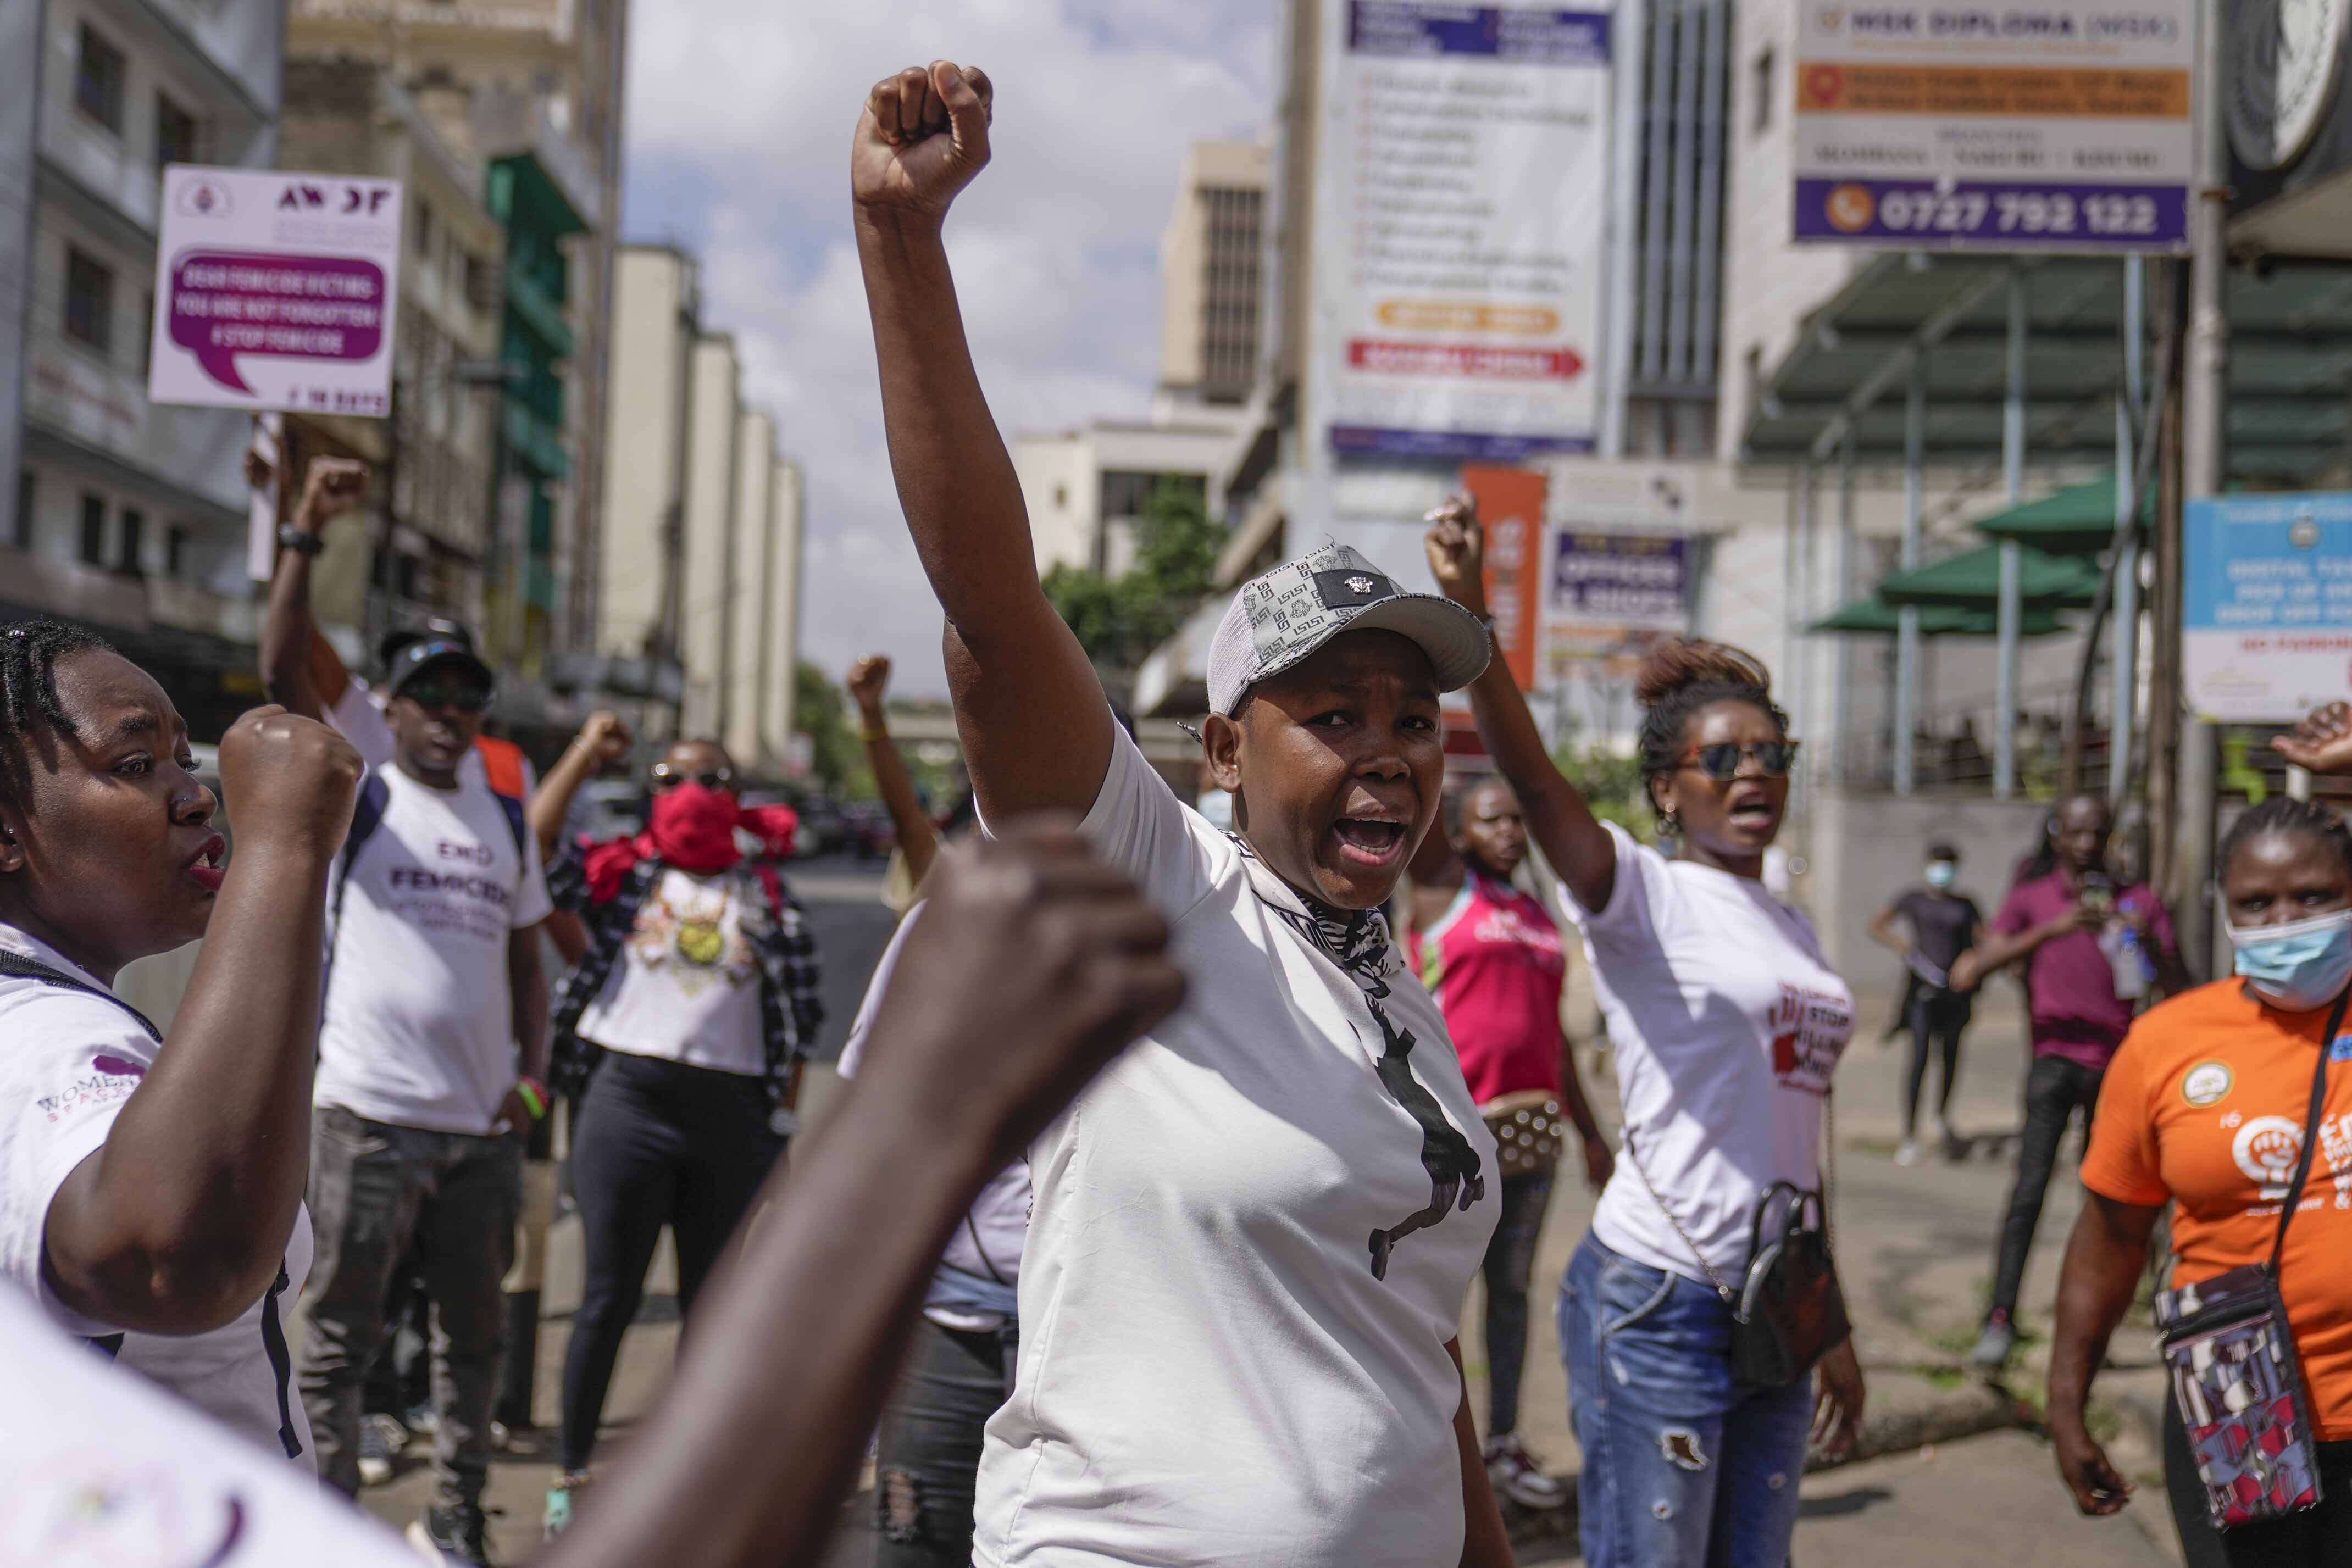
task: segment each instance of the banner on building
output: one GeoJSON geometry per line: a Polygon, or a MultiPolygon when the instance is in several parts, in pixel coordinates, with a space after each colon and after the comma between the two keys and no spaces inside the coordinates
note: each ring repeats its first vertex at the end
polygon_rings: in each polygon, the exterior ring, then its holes
{"type": "Polygon", "coordinates": [[[1603,532],[1564,527],[1551,538],[1543,643],[1546,667],[1564,719],[1591,737],[1615,737],[1634,727],[1633,689],[1642,661],[1655,644],[1689,630],[1690,540],[1682,534],[1603,532]]]}
{"type": "Polygon", "coordinates": [[[1600,414],[1594,363],[1599,348],[1610,87],[1611,20],[1604,8],[1425,3],[1422,0],[1322,0],[1327,74],[1315,210],[1313,350],[1323,437],[1339,452],[1512,463],[1535,453],[1591,450],[1600,414]]]}
{"type": "Polygon", "coordinates": [[[2054,0],[2005,6],[1800,0],[1800,47],[1794,75],[1796,132],[1793,232],[1798,240],[1905,248],[1930,246],[1997,252],[2173,250],[2186,247],[2193,160],[2191,108],[2197,0],[2054,0]]]}
{"type": "Polygon", "coordinates": [[[2217,721],[2284,724],[2299,720],[2316,706],[2341,698],[2352,688],[2352,493],[2240,496],[2192,501],[2186,512],[2182,657],[2190,706],[2200,716],[2217,721]]]}
{"type": "Polygon", "coordinates": [[[403,198],[400,182],[276,171],[170,165],[163,173],[149,394],[153,402],[372,416],[389,414],[403,198]]]}
{"type": "Polygon", "coordinates": [[[1492,618],[1496,656],[1504,659],[1522,692],[1535,685],[1547,479],[1541,471],[1510,467],[1465,466],[1461,475],[1463,486],[1477,505],[1485,542],[1484,583],[1487,606],[1492,618]]]}

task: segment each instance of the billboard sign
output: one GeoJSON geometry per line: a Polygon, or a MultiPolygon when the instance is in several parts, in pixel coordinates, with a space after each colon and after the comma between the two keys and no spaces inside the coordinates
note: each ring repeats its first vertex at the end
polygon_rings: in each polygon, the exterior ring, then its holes
{"type": "Polygon", "coordinates": [[[388,415],[403,204],[400,182],[275,171],[170,165],[164,172],[149,394],[154,402],[378,416],[388,415]]]}
{"type": "Polygon", "coordinates": [[[1642,661],[1657,643],[1686,633],[1689,627],[1692,559],[1689,537],[1682,534],[1603,532],[1567,526],[1555,534],[1550,543],[1544,657],[1559,700],[1570,706],[1572,717],[1590,733],[1611,736],[1628,727],[1633,686],[1642,661]]]}
{"type": "Polygon", "coordinates": [[[2186,509],[2182,657],[2190,706],[2201,717],[2226,722],[2285,724],[2352,690],[2352,493],[2231,497],[2192,501],[2186,509]]]}
{"type": "Polygon", "coordinates": [[[1314,360],[1322,388],[1321,437],[1337,452],[1512,464],[1536,453],[1591,451],[1600,415],[1595,368],[1599,341],[1610,91],[1611,19],[1604,10],[1398,0],[1322,0],[1329,75],[1320,138],[1314,256],[1314,360]]]}
{"type": "Polygon", "coordinates": [[[1493,628],[1496,656],[1504,660],[1523,692],[1534,685],[1538,622],[1538,596],[1548,481],[1542,471],[1521,468],[1465,466],[1461,473],[1464,488],[1475,499],[1485,538],[1484,587],[1493,628]]]}
{"type": "Polygon", "coordinates": [[[2101,252],[2184,249],[2193,164],[2191,89],[2196,42],[2196,0],[2053,0],[2003,7],[1802,0],[1795,79],[1794,238],[1876,247],[2101,252]]]}

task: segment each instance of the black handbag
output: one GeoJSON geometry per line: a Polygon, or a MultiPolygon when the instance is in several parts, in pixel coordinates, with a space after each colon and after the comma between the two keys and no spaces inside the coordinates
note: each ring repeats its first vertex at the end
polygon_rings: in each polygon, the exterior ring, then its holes
{"type": "Polygon", "coordinates": [[[1735,1292],[1712,1266],[1650,1180],[1627,1134],[1623,1145],[1639,1177],[1732,1314],[1727,1357],[1734,1380],[1740,1387],[1759,1393],[1784,1390],[1801,1382],[1822,1358],[1851,1336],[1851,1322],[1835,1269],[1827,1213],[1835,1181],[1833,1101],[1825,1105],[1827,1155],[1825,1188],[1815,1192],[1785,1181],[1772,1183],[1759,1197],[1751,1225],[1751,1249],[1741,1289],[1735,1292]],[[1785,1196],[1788,1201],[1778,1229],[1768,1240],[1764,1227],[1777,1199],[1785,1196]]]}

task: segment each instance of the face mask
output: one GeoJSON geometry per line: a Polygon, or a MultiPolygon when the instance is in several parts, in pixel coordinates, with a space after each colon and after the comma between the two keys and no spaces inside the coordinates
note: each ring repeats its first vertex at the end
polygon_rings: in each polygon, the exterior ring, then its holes
{"type": "Polygon", "coordinates": [[[1957,868],[1954,862],[1938,861],[1928,863],[1925,869],[1925,879],[1928,885],[1938,890],[1950,888],[1956,878],[1957,868]]]}
{"type": "Polygon", "coordinates": [[[742,812],[733,794],[710,789],[690,779],[653,797],[648,831],[656,853],[667,864],[690,873],[706,874],[727,869],[740,858],[734,833],[742,812]]]}
{"type": "Polygon", "coordinates": [[[2236,952],[2235,970],[2260,998],[2284,1011],[2313,1011],[2335,1000],[2352,978],[2352,908],[2282,925],[2242,928],[2231,926],[2228,934],[2236,952]]]}

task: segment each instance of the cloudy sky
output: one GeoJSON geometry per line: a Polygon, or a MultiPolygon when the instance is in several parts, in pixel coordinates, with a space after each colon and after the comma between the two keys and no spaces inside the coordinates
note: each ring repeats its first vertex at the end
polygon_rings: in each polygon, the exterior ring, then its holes
{"type": "Polygon", "coordinates": [[[887,472],[870,339],[849,224],[846,170],[849,138],[867,88],[898,67],[942,57],[985,67],[997,86],[992,164],[958,203],[948,229],[967,325],[992,407],[1006,434],[1145,413],[1158,371],[1158,251],[1185,146],[1197,140],[1261,135],[1273,120],[1276,0],[636,0],[631,43],[625,236],[682,244],[702,256],[705,327],[736,333],[749,400],[778,416],[783,446],[807,471],[808,514],[802,650],[837,677],[856,655],[883,650],[899,662],[903,695],[941,695],[938,614],[906,538],[887,472]]]}

